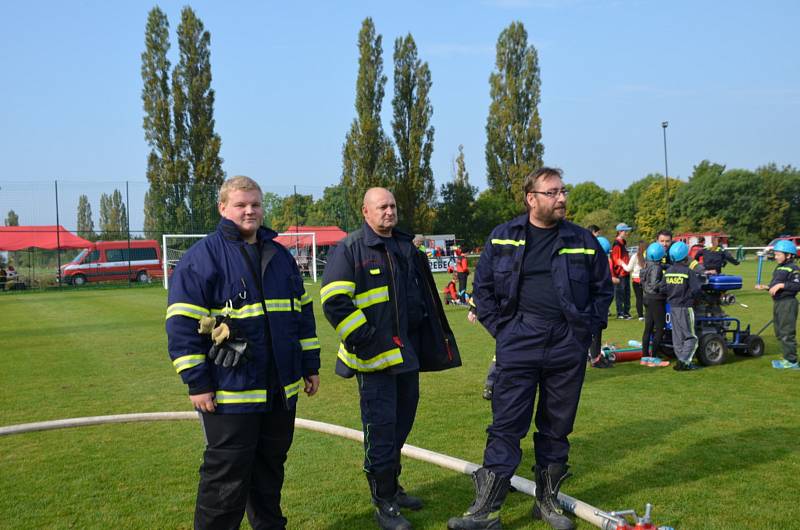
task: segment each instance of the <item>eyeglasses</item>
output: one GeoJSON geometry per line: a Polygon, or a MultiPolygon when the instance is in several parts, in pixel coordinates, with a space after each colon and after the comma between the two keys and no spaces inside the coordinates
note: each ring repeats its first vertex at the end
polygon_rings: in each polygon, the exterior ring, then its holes
{"type": "Polygon", "coordinates": [[[543,191],[545,192],[539,191],[531,191],[530,193],[543,195],[549,199],[556,199],[559,195],[563,195],[566,198],[570,192],[565,188],[560,188],[562,189],[543,191]]]}

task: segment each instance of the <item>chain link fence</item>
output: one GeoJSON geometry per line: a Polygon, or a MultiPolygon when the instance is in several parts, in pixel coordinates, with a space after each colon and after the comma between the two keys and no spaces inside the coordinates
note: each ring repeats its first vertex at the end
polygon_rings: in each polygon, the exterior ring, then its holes
{"type": "MultiPolygon", "coordinates": [[[[31,246],[16,250],[0,247],[0,292],[50,288],[75,288],[75,282],[66,281],[64,269],[83,253],[85,246],[69,246],[63,243],[65,231],[84,239],[95,246],[98,241],[115,241],[123,244],[112,246],[118,251],[113,255],[127,262],[114,279],[100,274],[88,280],[88,284],[109,285],[112,280],[130,280],[116,285],[134,286],[144,278],[132,265],[132,260],[150,255],[143,249],[143,241],[155,241],[160,249],[163,234],[200,234],[212,231],[220,219],[216,209],[217,189],[195,190],[194,194],[178,192],[148,204],[147,197],[151,185],[143,181],[52,181],[0,181],[0,213],[3,219],[2,226],[19,225],[17,237],[31,236],[31,246]],[[36,239],[44,232],[57,242],[52,250],[36,247],[36,239]],[[146,215],[147,208],[156,214],[146,215]],[[184,204],[177,208],[171,204],[184,204]]],[[[283,197],[297,195],[312,195],[315,200],[322,196],[323,187],[286,185],[262,185],[262,190],[283,197]]],[[[159,286],[160,282],[143,282],[159,286]]],[[[187,246],[195,241],[186,239],[187,246]]],[[[0,231],[0,244],[4,235],[0,231]]]]}

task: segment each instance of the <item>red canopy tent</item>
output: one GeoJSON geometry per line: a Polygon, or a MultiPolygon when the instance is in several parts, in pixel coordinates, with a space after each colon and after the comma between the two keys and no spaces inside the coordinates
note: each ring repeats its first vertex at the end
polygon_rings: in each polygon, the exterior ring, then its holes
{"type": "Polygon", "coordinates": [[[306,246],[312,244],[312,237],[308,235],[294,236],[285,234],[294,232],[307,233],[312,231],[315,235],[317,247],[335,245],[348,235],[337,226],[290,226],[276,240],[285,246],[292,246],[297,245],[306,246]]]}
{"type": "Polygon", "coordinates": [[[7,251],[17,251],[32,248],[36,248],[48,250],[65,249],[80,249],[90,247],[92,243],[75,235],[59,225],[49,225],[47,226],[10,226],[0,227],[0,250],[7,251]]]}

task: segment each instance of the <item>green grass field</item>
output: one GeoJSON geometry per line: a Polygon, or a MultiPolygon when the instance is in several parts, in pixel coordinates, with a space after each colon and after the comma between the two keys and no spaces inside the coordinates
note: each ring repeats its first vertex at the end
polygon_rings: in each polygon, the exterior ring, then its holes
{"type": "MultiPolygon", "coordinates": [[[[562,491],[606,510],[632,508],[642,511],[646,502],[654,503],[654,522],[680,529],[725,529],[800,528],[797,478],[800,474],[800,371],[772,369],[769,361],[781,357],[771,327],[764,334],[768,353],[763,358],[732,357],[724,365],[686,374],[627,362],[608,370],[589,369],[574,434],[570,461],[574,474],[562,491]]],[[[31,293],[0,296],[2,351],[0,425],[94,415],[191,410],[183,386],[167,358],[164,330],[165,291],[155,286],[150,288],[31,293]]],[[[204,437],[195,421],[104,425],[0,437],[0,528],[190,528],[204,437]]],[[[494,343],[482,328],[468,324],[464,308],[448,307],[447,312],[459,342],[465,366],[443,373],[421,375],[421,408],[408,443],[480,463],[491,410],[480,394],[494,343]]],[[[362,448],[358,443],[298,429],[289,458],[283,504],[293,529],[364,529],[373,527],[367,487],[361,470],[362,448]]],[[[403,484],[427,501],[426,509],[408,516],[416,529],[444,529],[447,517],[460,513],[473,499],[470,478],[420,462],[406,461],[403,484]]],[[[298,416],[358,428],[360,424],[355,383],[333,375],[336,341],[332,330],[315,306],[323,351],[322,386],[318,397],[300,399],[298,416]]],[[[755,262],[727,270],[744,275],[746,288],[736,294],[739,302],[728,311],[758,329],[772,317],[770,296],[754,290],[755,262]]],[[[507,528],[547,528],[529,518],[531,500],[523,494],[510,494],[502,515],[507,528]]],[[[604,338],[622,345],[641,336],[642,322],[612,320],[604,338]]],[[[526,456],[517,474],[531,479],[531,439],[522,441],[526,456]]],[[[316,298],[319,286],[306,286],[316,298]]]]}

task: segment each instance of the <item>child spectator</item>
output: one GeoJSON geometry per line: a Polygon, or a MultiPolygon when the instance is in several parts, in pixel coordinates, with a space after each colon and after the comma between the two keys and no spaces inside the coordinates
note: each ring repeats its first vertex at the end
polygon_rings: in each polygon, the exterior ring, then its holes
{"type": "Polygon", "coordinates": [[[799,368],[797,352],[796,331],[796,324],[798,313],[798,304],[796,296],[800,288],[800,267],[794,262],[797,255],[797,247],[789,240],[779,240],[774,247],[775,260],[778,265],[773,273],[772,279],[768,286],[756,286],[760,289],[767,289],[773,300],[773,317],[774,333],[780,344],[783,351],[783,361],[773,361],[773,366],[777,368],[799,368]]]}
{"type": "Polygon", "coordinates": [[[688,267],[688,246],[682,242],[676,242],[670,247],[669,254],[672,263],[664,276],[667,296],[666,300],[670,307],[670,316],[672,328],[672,342],[675,355],[678,360],[673,367],[676,371],[690,371],[699,368],[691,362],[699,341],[695,333],[695,322],[693,306],[695,298],[700,294],[701,286],[699,276],[688,267]]]}
{"type": "Polygon", "coordinates": [[[453,273],[450,281],[443,290],[445,300],[445,304],[460,304],[461,302],[458,294],[457,285],[458,278],[456,273],[453,273]]]}
{"type": "Polygon", "coordinates": [[[661,262],[666,253],[664,247],[657,242],[649,245],[645,253],[646,259],[646,264],[641,274],[641,284],[645,309],[645,325],[642,340],[642,357],[657,357],[660,350],[666,318],[666,299],[664,279],[664,273],[661,262]],[[649,352],[652,343],[652,354],[649,352]]]}
{"type": "Polygon", "coordinates": [[[643,240],[639,240],[636,253],[631,256],[629,262],[623,266],[624,270],[629,271],[635,296],[637,315],[639,321],[644,321],[643,298],[642,288],[640,276],[645,263],[646,242],[643,240]]]}

